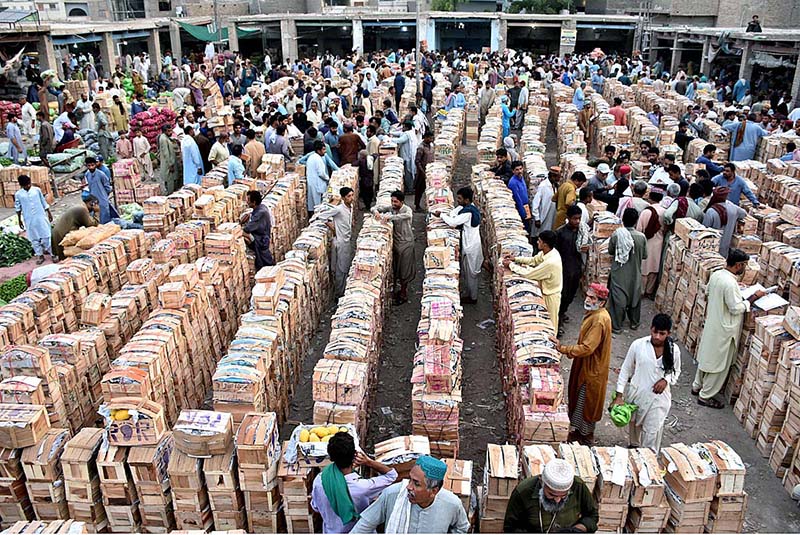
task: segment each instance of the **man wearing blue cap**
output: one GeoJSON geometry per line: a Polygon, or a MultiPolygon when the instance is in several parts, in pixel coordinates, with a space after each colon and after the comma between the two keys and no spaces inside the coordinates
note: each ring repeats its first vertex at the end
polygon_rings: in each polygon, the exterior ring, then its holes
{"type": "Polygon", "coordinates": [[[467,516],[460,499],[451,492],[442,488],[447,467],[443,461],[424,455],[419,458],[410,472],[409,479],[388,487],[375,502],[362,513],[359,520],[350,533],[375,533],[379,524],[385,524],[385,533],[466,533],[470,526],[467,516]]]}

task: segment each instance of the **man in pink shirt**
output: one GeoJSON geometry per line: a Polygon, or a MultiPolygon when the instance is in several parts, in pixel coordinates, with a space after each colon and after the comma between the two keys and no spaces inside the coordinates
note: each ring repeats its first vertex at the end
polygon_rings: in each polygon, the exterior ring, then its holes
{"type": "Polygon", "coordinates": [[[622,100],[618,97],[614,97],[614,106],[609,109],[608,113],[614,116],[614,126],[627,126],[627,114],[626,110],[622,108],[622,100]]]}

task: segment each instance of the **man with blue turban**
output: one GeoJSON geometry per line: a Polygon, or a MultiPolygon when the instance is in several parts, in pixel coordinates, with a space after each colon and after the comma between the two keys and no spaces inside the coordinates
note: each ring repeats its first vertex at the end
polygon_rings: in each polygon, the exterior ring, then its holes
{"type": "Polygon", "coordinates": [[[384,491],[375,503],[363,511],[359,520],[350,533],[375,533],[379,524],[385,524],[385,533],[466,533],[470,526],[465,510],[459,498],[449,490],[442,489],[447,468],[445,462],[423,454],[409,473],[409,479],[393,484],[384,491]]]}

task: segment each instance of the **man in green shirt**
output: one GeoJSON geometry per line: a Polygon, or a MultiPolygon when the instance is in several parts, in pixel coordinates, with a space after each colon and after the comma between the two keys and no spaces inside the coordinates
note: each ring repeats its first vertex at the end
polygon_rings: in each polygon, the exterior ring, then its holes
{"type": "Polygon", "coordinates": [[[554,459],[546,464],[541,475],[528,478],[521,482],[512,493],[508,502],[503,531],[507,533],[540,533],[579,532],[592,533],[597,531],[598,511],[594,498],[582,480],[575,476],[574,466],[562,459],[554,459]]]}

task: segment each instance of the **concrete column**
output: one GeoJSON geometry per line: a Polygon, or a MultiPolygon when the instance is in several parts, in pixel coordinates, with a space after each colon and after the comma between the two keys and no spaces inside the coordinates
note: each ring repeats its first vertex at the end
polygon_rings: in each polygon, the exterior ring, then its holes
{"type": "Polygon", "coordinates": [[[676,34],[673,42],[672,59],[671,57],[670,72],[669,70],[670,75],[674,75],[677,71],[682,59],[682,50],[680,50],[681,43],[680,43],[678,34],[676,34]]]}
{"type": "Polygon", "coordinates": [[[103,67],[107,76],[114,72],[116,63],[116,48],[112,33],[110,32],[106,32],[102,34],[102,40],[99,45],[100,47],[100,54],[103,67]]]}
{"type": "Polygon", "coordinates": [[[437,32],[435,19],[429,17],[427,27],[426,38],[428,42],[428,46],[430,50],[437,50],[440,48],[438,32],[437,32]]]}
{"type": "Polygon", "coordinates": [[[281,40],[282,62],[286,64],[290,60],[295,60],[299,57],[297,38],[297,27],[295,21],[291,19],[281,19],[281,40]]]}
{"type": "Polygon", "coordinates": [[[800,102],[800,54],[796,61],[796,65],[791,92],[791,94],[793,97],[794,106],[798,106],[798,102],[800,102]]]}
{"type": "Polygon", "coordinates": [[[709,77],[711,69],[711,63],[708,58],[709,58],[710,48],[710,37],[706,37],[703,44],[701,61],[700,68],[700,73],[709,77]]]}
{"type": "Polygon", "coordinates": [[[358,55],[362,55],[364,52],[364,38],[363,23],[361,19],[352,19],[352,49],[355,50],[358,55]]]}
{"type": "Polygon", "coordinates": [[[58,59],[56,58],[55,49],[51,35],[47,34],[41,34],[37,43],[37,47],[40,70],[41,71],[52,69],[57,72],[61,72],[59,65],[58,59]]]}
{"type": "Polygon", "coordinates": [[[491,19],[491,33],[490,48],[492,52],[499,51],[507,47],[507,20],[499,18],[491,19]]]}
{"type": "MultiPolygon", "coordinates": [[[[559,42],[559,55],[563,56],[566,54],[570,54],[574,53],[575,48],[574,43],[569,43],[565,42],[563,34],[565,31],[570,32],[577,32],[577,27],[575,19],[564,19],[561,26],[562,37],[559,42]]],[[[577,33],[576,36],[577,39],[577,33]]]]}
{"type": "Polygon", "coordinates": [[[162,66],[162,56],[160,40],[160,34],[158,28],[156,28],[150,31],[150,37],[148,40],[148,53],[150,57],[150,76],[157,76],[162,66]]]}
{"type": "Polygon", "coordinates": [[[752,62],[753,48],[753,43],[749,40],[745,45],[742,53],[739,74],[739,78],[750,79],[752,76],[753,66],[752,62]]]}
{"type": "Polygon", "coordinates": [[[239,52],[239,42],[236,24],[234,22],[230,22],[227,27],[228,31],[228,49],[232,52],[239,52]]]}
{"type": "Polygon", "coordinates": [[[169,30],[170,36],[170,47],[172,56],[176,61],[179,67],[181,63],[182,53],[182,46],[180,36],[180,28],[177,22],[170,22],[169,30]]]}

